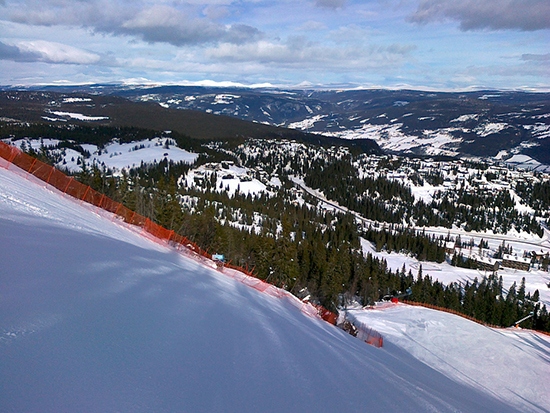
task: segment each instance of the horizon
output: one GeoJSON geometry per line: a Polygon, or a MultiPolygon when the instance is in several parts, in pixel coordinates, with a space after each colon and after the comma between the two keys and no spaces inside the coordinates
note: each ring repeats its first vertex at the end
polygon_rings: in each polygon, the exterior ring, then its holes
{"type": "Polygon", "coordinates": [[[536,93],[545,94],[550,93],[550,86],[543,88],[522,87],[510,88],[487,88],[480,86],[458,89],[437,89],[426,87],[415,87],[407,85],[393,87],[376,85],[316,85],[312,84],[308,85],[302,84],[291,85],[264,83],[260,84],[247,84],[230,81],[217,81],[205,80],[192,82],[188,81],[176,82],[158,82],[152,81],[134,82],[126,80],[117,81],[113,80],[109,82],[94,82],[72,83],[63,81],[47,83],[13,84],[0,84],[0,90],[25,90],[29,91],[33,89],[40,90],[44,88],[76,88],[99,87],[122,87],[150,89],[164,87],[196,87],[218,89],[253,89],[263,91],[275,90],[288,91],[306,91],[310,90],[325,91],[404,91],[434,93],[475,93],[488,92],[511,93],[536,93]]]}

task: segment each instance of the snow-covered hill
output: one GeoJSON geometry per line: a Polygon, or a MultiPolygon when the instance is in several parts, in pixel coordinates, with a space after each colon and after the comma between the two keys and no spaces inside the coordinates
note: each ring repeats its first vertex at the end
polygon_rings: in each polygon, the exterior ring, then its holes
{"type": "MultiPolygon", "coordinates": [[[[234,411],[466,411],[543,411],[550,408],[527,392],[514,397],[459,380],[445,370],[437,371],[417,354],[431,342],[419,342],[413,351],[389,334],[382,349],[371,347],[318,319],[312,319],[284,301],[263,294],[148,239],[103,212],[63,195],[28,176],[0,168],[0,391],[2,412],[118,411],[193,412],[234,411]]],[[[548,365],[550,343],[542,338],[536,340],[537,356],[528,362],[548,365]]],[[[478,364],[480,372],[496,363],[474,347],[467,356],[478,364]]],[[[453,337],[440,328],[437,341],[441,347],[453,337]]],[[[490,342],[498,351],[503,334],[492,334],[490,342]]],[[[465,321],[459,327],[474,333],[480,326],[465,321]]],[[[537,373],[543,371],[535,365],[523,365],[519,368],[537,373]]],[[[407,322],[406,310],[404,315],[395,315],[396,321],[407,322]]],[[[410,324],[411,333],[426,326],[410,324]]],[[[454,316],[441,314],[443,325],[454,316]]],[[[469,378],[477,381],[474,371],[469,378]]]]}

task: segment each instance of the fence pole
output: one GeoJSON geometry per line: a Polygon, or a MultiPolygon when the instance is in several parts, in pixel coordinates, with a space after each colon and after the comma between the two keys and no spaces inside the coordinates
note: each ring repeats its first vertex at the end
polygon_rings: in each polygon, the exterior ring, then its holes
{"type": "Polygon", "coordinates": [[[35,158],[28,170],[27,173],[26,178],[24,178],[28,180],[28,175],[29,177],[30,172],[37,161],[37,158],[35,158]]]}

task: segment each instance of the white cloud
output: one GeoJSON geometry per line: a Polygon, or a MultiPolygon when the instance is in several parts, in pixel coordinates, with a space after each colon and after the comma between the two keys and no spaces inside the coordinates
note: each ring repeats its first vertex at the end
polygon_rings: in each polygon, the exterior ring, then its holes
{"type": "Polygon", "coordinates": [[[101,56],[94,53],[64,44],[40,40],[33,41],[21,41],[14,45],[10,45],[5,43],[0,42],[0,59],[25,62],[33,62],[56,63],[85,65],[96,64],[101,60],[101,56]]]}
{"type": "Polygon", "coordinates": [[[322,31],[327,29],[327,27],[324,23],[316,21],[310,20],[308,21],[307,21],[298,28],[298,30],[307,32],[308,31],[322,31]]]}
{"type": "MultiPolygon", "coordinates": [[[[45,2],[34,0],[27,0],[22,2],[11,2],[6,9],[6,18],[18,23],[39,26],[59,26],[86,27],[98,33],[133,36],[150,43],[165,43],[177,46],[221,42],[233,42],[240,43],[259,39],[262,35],[261,31],[249,25],[238,23],[223,25],[210,18],[213,14],[211,7],[197,8],[187,2],[145,2],[141,1],[131,2],[120,0],[109,1],[105,0],[76,1],[60,0],[45,2]]],[[[213,4],[224,4],[227,2],[214,1],[213,4]]]]}
{"type": "Polygon", "coordinates": [[[98,63],[101,58],[98,54],[92,53],[87,51],[63,44],[39,40],[34,41],[23,41],[18,43],[18,48],[24,52],[31,53],[39,57],[40,61],[51,63],[80,64],[83,65],[98,63]]]}
{"type": "Polygon", "coordinates": [[[326,70],[347,72],[351,70],[364,69],[375,69],[393,67],[401,65],[409,53],[416,48],[412,45],[400,45],[396,44],[386,45],[353,46],[347,47],[338,46],[330,47],[301,36],[289,37],[285,42],[275,42],[263,40],[258,42],[241,45],[223,43],[206,50],[206,56],[213,61],[238,62],[253,62],[265,65],[278,64],[286,67],[305,68],[312,69],[318,67],[322,67],[326,70]]]}

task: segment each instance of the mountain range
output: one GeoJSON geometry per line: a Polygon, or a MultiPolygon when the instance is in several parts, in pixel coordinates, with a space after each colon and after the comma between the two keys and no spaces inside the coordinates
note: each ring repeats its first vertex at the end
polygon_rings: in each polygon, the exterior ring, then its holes
{"type": "Polygon", "coordinates": [[[438,156],[491,158],[505,160],[517,154],[526,154],[541,163],[550,165],[550,94],[513,91],[435,92],[405,90],[295,90],[175,86],[145,86],[91,85],[74,87],[46,87],[42,91],[62,93],[68,97],[85,94],[98,101],[95,107],[77,108],[94,116],[111,116],[114,122],[149,128],[159,128],[159,121],[187,130],[188,135],[209,138],[277,136],[317,139],[321,136],[351,140],[372,139],[387,153],[438,156]],[[129,101],[141,104],[130,110],[129,101]],[[115,113],[105,115],[108,104],[115,113]],[[237,119],[250,122],[240,124],[237,119]]]}

